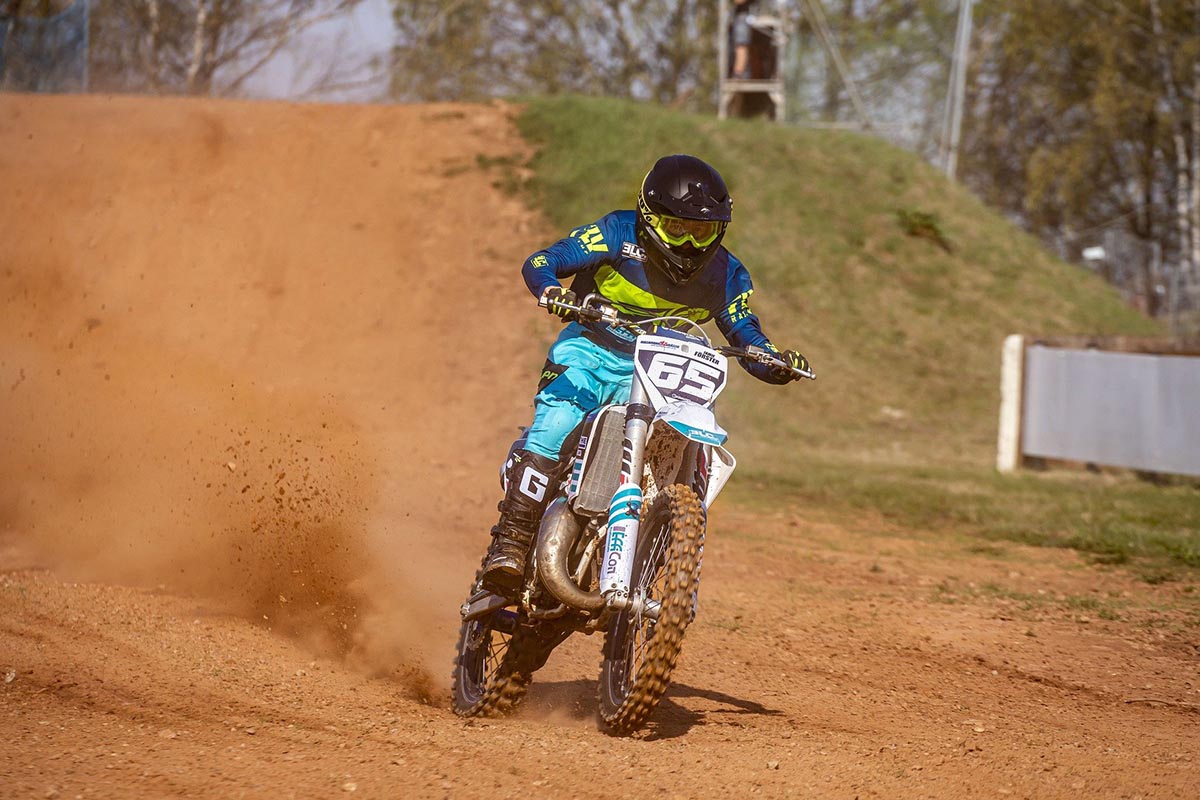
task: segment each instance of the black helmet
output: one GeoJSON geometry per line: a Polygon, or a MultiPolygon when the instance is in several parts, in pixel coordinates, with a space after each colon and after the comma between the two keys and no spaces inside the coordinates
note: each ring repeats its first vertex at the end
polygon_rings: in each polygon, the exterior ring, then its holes
{"type": "Polygon", "coordinates": [[[672,155],[659,159],[643,180],[638,199],[637,238],[649,261],[677,284],[684,284],[704,268],[715,257],[731,217],[732,202],[725,184],[719,173],[704,161],[690,155],[672,155]]]}

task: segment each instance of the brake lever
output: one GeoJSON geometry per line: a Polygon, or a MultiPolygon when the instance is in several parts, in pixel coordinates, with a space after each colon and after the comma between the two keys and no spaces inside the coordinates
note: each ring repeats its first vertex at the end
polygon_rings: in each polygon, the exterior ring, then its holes
{"type": "Polygon", "coordinates": [[[792,367],[773,353],[765,349],[754,345],[749,345],[744,348],[730,348],[719,348],[728,355],[749,360],[761,364],[786,370],[793,376],[812,380],[816,379],[815,373],[810,370],[802,370],[792,367]]]}
{"type": "MultiPolygon", "coordinates": [[[[594,306],[588,304],[588,297],[578,306],[553,300],[545,296],[538,297],[538,306],[544,309],[549,309],[552,305],[556,308],[566,309],[574,313],[579,319],[594,322],[603,322],[628,329],[638,336],[644,335],[648,332],[635,322],[631,320],[621,318],[620,313],[615,307],[604,303],[600,303],[594,306]]],[[[596,295],[588,295],[589,298],[596,295]]]]}
{"type": "Polygon", "coordinates": [[[602,305],[596,310],[599,315],[598,320],[612,324],[616,324],[620,322],[619,315],[617,311],[614,307],[606,305],[602,305]]]}

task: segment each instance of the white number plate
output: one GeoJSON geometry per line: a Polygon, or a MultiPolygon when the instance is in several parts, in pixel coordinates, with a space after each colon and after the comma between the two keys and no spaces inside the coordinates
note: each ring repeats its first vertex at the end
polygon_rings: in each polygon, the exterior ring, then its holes
{"type": "Polygon", "coordinates": [[[636,351],[636,370],[656,409],[673,401],[687,401],[709,407],[725,386],[727,371],[727,358],[700,344],[673,339],[643,336],[639,338],[636,351]]]}

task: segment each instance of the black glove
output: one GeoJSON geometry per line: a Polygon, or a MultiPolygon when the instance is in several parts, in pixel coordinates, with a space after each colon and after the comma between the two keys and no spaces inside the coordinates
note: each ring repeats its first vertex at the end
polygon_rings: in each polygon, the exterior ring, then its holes
{"type": "Polygon", "coordinates": [[[541,296],[548,312],[565,320],[571,319],[574,315],[574,310],[554,304],[561,303],[574,305],[578,304],[577,296],[572,290],[559,286],[546,288],[541,296]]]}
{"type": "MultiPolygon", "coordinates": [[[[810,366],[806,358],[801,354],[794,350],[785,350],[777,356],[782,360],[792,369],[800,370],[806,372],[811,372],[810,366]]],[[[799,376],[789,370],[786,370],[780,367],[773,367],[771,371],[772,377],[783,381],[800,380],[799,376]]]]}

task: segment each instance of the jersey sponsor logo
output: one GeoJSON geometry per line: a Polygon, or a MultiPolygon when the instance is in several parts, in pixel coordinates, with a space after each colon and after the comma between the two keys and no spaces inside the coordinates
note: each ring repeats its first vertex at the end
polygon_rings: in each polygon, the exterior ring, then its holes
{"type": "Polygon", "coordinates": [[[577,229],[571,232],[570,236],[579,239],[581,244],[588,253],[609,252],[608,246],[605,242],[601,231],[598,225],[594,224],[586,227],[577,229]]]}
{"type": "Polygon", "coordinates": [[[607,329],[608,333],[615,338],[627,343],[631,344],[636,341],[636,335],[625,328],[619,328],[610,325],[607,329]]]}
{"type": "Polygon", "coordinates": [[[628,242],[623,242],[621,250],[621,255],[627,258],[631,258],[640,262],[645,262],[647,257],[644,249],[634,243],[628,242]]]}
{"type": "Polygon", "coordinates": [[[537,254],[531,260],[531,265],[535,268],[543,269],[549,267],[549,261],[547,256],[543,254],[537,254]]]}
{"type": "Polygon", "coordinates": [[[749,300],[754,290],[750,289],[740,294],[727,306],[726,311],[729,317],[731,323],[735,323],[753,315],[749,305],[749,300]]]}

